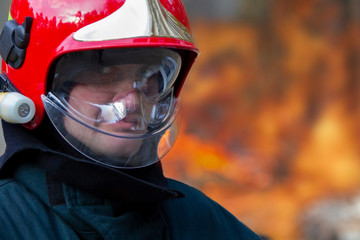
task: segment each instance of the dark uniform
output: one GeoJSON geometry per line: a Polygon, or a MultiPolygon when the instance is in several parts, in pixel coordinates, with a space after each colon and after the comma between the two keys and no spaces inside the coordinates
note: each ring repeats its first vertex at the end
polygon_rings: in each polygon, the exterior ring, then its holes
{"type": "Polygon", "coordinates": [[[246,240],[261,239],[222,207],[199,191],[182,183],[164,177],[160,163],[136,170],[119,170],[98,165],[93,162],[85,161],[59,137],[46,120],[39,129],[29,131],[21,126],[2,123],[7,146],[5,153],[0,159],[1,172],[0,189],[0,239],[53,239],[186,239],[242,239],[246,240]]]}

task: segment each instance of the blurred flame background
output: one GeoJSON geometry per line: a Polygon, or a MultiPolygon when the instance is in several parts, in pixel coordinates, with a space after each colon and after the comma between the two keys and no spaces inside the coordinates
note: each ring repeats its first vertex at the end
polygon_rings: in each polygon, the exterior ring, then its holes
{"type": "MultiPolygon", "coordinates": [[[[165,174],[196,187],[218,202],[256,232],[277,240],[302,239],[302,216],[312,204],[326,199],[345,198],[359,195],[360,173],[359,130],[360,50],[360,0],[243,0],[183,0],[189,13],[195,40],[201,52],[182,91],[183,112],[182,131],[174,147],[163,161],[165,174]]],[[[5,0],[0,3],[1,28],[7,17],[9,0],[5,0]]],[[[4,149],[0,143],[0,152],[4,149]]]]}
{"type": "Polygon", "coordinates": [[[201,53],[182,91],[183,114],[182,131],[174,147],[163,161],[166,176],[178,179],[198,188],[217,201],[252,229],[273,239],[302,239],[301,218],[303,213],[312,204],[320,200],[355,196],[359,193],[360,173],[359,131],[360,47],[360,2],[355,0],[275,0],[269,1],[253,0],[199,1],[184,1],[190,14],[193,34],[201,53]],[[206,5],[215,7],[213,12],[200,12],[201,6],[206,10],[206,5]],[[226,16],[226,5],[232,10],[226,16]],[[216,9],[225,11],[216,15],[216,9]]]}

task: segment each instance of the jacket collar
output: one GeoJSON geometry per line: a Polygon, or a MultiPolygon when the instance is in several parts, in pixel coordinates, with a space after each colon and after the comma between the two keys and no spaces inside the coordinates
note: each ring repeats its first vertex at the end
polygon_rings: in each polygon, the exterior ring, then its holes
{"type": "MultiPolygon", "coordinates": [[[[41,167],[35,163],[24,163],[14,171],[14,178],[20,183],[34,196],[42,202],[47,209],[49,215],[55,212],[57,216],[80,235],[84,239],[122,239],[131,236],[135,239],[168,239],[169,235],[167,229],[167,220],[162,213],[162,204],[156,203],[141,204],[133,205],[101,198],[62,183],[58,182],[54,179],[49,179],[49,174],[41,167]],[[50,200],[50,192],[57,183],[59,188],[63,199],[62,203],[53,204],[50,200]]],[[[51,231],[53,226],[59,224],[59,221],[54,222],[49,217],[49,225],[43,231],[51,231]]],[[[70,229],[62,229],[61,232],[66,232],[70,229]]]]}
{"type": "Polygon", "coordinates": [[[169,188],[167,184],[167,180],[164,176],[160,162],[144,168],[129,170],[121,170],[103,166],[82,157],[63,140],[52,126],[45,120],[41,127],[34,130],[29,130],[19,125],[10,124],[2,122],[3,130],[6,143],[5,153],[0,158],[0,178],[10,174],[13,170],[24,161],[36,161],[54,177],[69,185],[105,198],[134,203],[141,203],[154,202],[183,196],[181,193],[169,188]]]}

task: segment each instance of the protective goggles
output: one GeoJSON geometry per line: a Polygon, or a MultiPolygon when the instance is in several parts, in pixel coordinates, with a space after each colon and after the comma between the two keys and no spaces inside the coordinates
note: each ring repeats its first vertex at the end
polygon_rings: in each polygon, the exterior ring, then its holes
{"type": "Polygon", "coordinates": [[[158,48],[138,48],[136,49],[108,49],[84,51],[65,54],[57,60],[50,74],[52,84],[47,95],[42,97],[48,116],[62,136],[76,149],[91,159],[109,165],[117,167],[138,167],[150,164],[159,159],[158,147],[160,139],[176,119],[177,100],[174,95],[173,86],[181,67],[181,56],[176,52],[168,49],[158,48]]]}

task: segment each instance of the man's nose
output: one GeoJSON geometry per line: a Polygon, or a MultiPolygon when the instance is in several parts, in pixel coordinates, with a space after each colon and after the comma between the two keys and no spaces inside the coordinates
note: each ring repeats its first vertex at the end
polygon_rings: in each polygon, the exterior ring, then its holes
{"type": "Polygon", "coordinates": [[[119,92],[114,96],[113,101],[114,102],[121,102],[125,107],[127,112],[134,112],[138,110],[139,110],[140,104],[140,95],[139,90],[132,88],[130,89],[129,89],[125,92],[119,92]]]}

